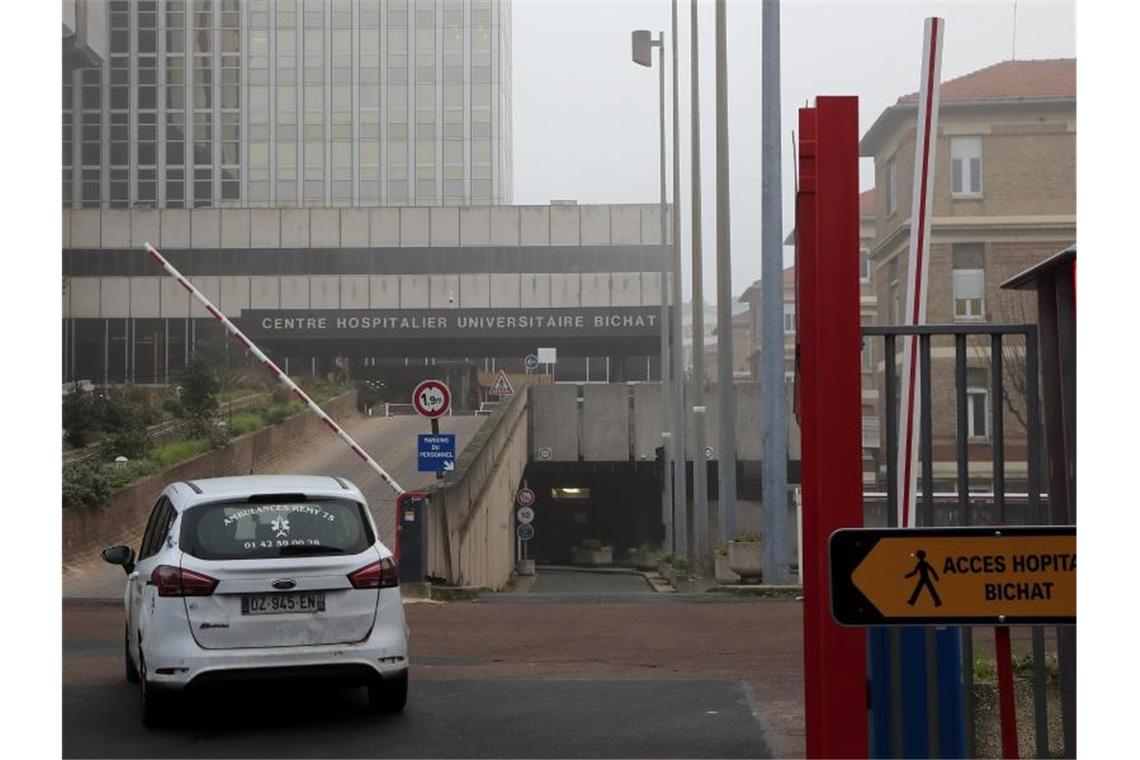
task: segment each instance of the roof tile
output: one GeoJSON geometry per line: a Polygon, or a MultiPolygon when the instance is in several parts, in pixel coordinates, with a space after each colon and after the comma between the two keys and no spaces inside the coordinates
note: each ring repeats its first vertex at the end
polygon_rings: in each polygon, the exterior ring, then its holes
{"type": "MultiPolygon", "coordinates": [[[[942,83],[939,97],[942,102],[1036,99],[1043,98],[1076,98],[1076,61],[1073,57],[1068,59],[1007,60],[942,83]]],[[[917,102],[917,92],[899,97],[898,104],[917,102]]]]}

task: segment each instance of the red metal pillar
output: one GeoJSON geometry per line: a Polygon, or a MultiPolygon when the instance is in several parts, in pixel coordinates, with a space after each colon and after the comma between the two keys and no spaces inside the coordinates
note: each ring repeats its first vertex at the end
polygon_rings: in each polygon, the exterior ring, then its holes
{"type": "Polygon", "coordinates": [[[1013,688],[1012,659],[1009,626],[995,627],[995,648],[997,661],[999,696],[1000,729],[1002,750],[1002,757],[1006,760],[1016,760],[1019,756],[1018,738],[1015,703],[1013,688]]]}
{"type": "Polygon", "coordinates": [[[797,197],[797,279],[798,401],[802,440],[803,512],[805,707],[807,757],[864,757],[868,756],[866,638],[862,629],[840,627],[831,619],[829,597],[828,538],[836,529],[863,525],[861,439],[860,311],[859,307],[858,102],[856,97],[818,97],[816,107],[799,110],[799,191],[797,197]]]}

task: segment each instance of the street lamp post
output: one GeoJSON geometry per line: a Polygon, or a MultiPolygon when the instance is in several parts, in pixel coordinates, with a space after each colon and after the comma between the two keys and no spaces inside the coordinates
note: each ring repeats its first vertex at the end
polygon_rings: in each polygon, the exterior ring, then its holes
{"type": "Polygon", "coordinates": [[[672,243],[672,309],[670,322],[672,343],[672,396],[674,467],[673,479],[675,540],[677,553],[692,560],[694,548],[689,540],[689,520],[687,502],[684,394],[685,389],[683,363],[682,318],[681,314],[682,290],[680,241],[680,175],[678,69],[678,49],[677,32],[678,20],[677,0],[672,0],[672,65],[672,165],[673,183],[672,243]]]}
{"type": "Polygon", "coordinates": [[[675,525],[673,514],[673,486],[670,468],[672,443],[670,429],[671,403],[669,347],[668,274],[670,267],[670,257],[666,254],[667,226],[666,172],[665,157],[665,90],[664,33],[659,31],[656,41],[648,30],[637,30],[632,32],[632,61],[646,67],[652,67],[652,48],[656,47],[660,52],[659,86],[660,174],[660,260],[661,266],[660,277],[660,373],[662,393],[662,431],[665,470],[663,479],[662,518],[665,529],[665,546],[673,553],[684,549],[678,545],[676,529],[684,530],[683,525],[675,525]]]}

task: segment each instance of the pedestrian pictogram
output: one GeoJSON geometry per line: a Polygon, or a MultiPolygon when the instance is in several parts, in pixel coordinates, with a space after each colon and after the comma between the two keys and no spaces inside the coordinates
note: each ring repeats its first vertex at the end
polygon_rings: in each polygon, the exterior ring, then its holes
{"type": "Polygon", "coordinates": [[[500,370],[494,382],[488,391],[489,395],[494,395],[501,396],[514,394],[514,388],[504,370],[500,370]]]}
{"type": "Polygon", "coordinates": [[[859,626],[909,624],[921,625],[1076,624],[1076,528],[1071,526],[1034,527],[881,529],[841,529],[832,534],[829,543],[832,616],[839,624],[859,626]]]}
{"type": "Polygon", "coordinates": [[[932,574],[934,579],[938,581],[938,574],[926,560],[926,552],[920,549],[916,552],[917,562],[914,569],[903,577],[909,578],[918,575],[919,579],[915,588],[908,601],[909,605],[914,606],[924,586],[928,590],[935,607],[940,607],[942,603],[935,587],[931,580],[932,574]]]}

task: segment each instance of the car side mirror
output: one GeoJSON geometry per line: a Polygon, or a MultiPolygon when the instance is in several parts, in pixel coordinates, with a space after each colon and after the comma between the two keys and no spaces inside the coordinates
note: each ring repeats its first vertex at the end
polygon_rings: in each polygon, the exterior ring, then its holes
{"type": "Polygon", "coordinates": [[[125,573],[129,574],[133,571],[135,555],[134,550],[128,546],[122,545],[105,548],[102,552],[102,559],[109,563],[123,566],[125,573]]]}

